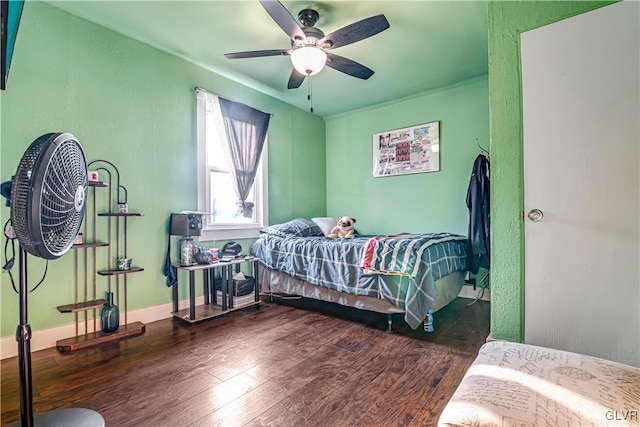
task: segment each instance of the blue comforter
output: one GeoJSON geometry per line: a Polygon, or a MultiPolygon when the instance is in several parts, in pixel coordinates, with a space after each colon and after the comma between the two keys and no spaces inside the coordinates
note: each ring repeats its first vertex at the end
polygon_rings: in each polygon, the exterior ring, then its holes
{"type": "MultiPolygon", "coordinates": [[[[268,268],[280,271],[311,284],[347,293],[383,299],[404,310],[407,323],[415,329],[422,323],[437,294],[435,281],[455,271],[464,271],[466,267],[466,237],[447,233],[429,234],[415,234],[394,240],[394,244],[407,250],[406,259],[412,262],[409,274],[384,275],[380,274],[366,274],[361,266],[364,252],[370,242],[371,236],[348,239],[333,239],[321,236],[316,232],[290,233],[281,233],[279,229],[277,233],[266,232],[252,245],[251,254],[259,258],[268,268]]],[[[383,238],[380,245],[382,252],[385,246],[383,238]]]]}

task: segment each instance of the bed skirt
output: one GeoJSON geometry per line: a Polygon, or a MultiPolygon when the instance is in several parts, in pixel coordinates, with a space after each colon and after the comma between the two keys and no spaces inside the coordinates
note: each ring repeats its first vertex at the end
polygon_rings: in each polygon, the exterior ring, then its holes
{"type": "MultiPolygon", "coordinates": [[[[403,309],[391,304],[385,300],[376,298],[344,293],[310,284],[292,277],[285,273],[270,269],[260,264],[258,270],[262,293],[280,293],[305,297],[323,301],[335,303],[363,310],[367,310],[385,314],[404,313],[403,309]]],[[[436,281],[436,286],[439,290],[432,306],[434,312],[442,308],[458,296],[464,282],[464,272],[457,271],[436,281]]]]}

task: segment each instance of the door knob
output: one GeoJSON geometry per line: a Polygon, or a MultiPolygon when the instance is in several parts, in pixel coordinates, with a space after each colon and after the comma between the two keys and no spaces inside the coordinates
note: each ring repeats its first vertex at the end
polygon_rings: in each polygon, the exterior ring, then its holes
{"type": "Polygon", "coordinates": [[[534,222],[538,222],[538,221],[542,220],[543,216],[543,212],[541,210],[537,209],[533,209],[529,211],[528,216],[529,219],[534,222]]]}

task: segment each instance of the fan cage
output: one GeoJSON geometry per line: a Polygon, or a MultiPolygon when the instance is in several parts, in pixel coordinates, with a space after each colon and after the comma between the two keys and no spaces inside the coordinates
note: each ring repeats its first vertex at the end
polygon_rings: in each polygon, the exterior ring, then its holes
{"type": "Polygon", "coordinates": [[[57,259],[70,249],[80,229],[86,208],[85,202],[87,187],[87,168],[84,153],[78,141],[70,134],[51,133],[41,136],[30,145],[22,157],[13,180],[11,203],[11,219],[19,243],[28,253],[46,259],[57,259]]]}

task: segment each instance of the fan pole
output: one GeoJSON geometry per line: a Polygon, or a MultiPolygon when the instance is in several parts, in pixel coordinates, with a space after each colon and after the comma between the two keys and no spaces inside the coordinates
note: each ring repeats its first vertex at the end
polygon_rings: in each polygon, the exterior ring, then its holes
{"type": "Polygon", "coordinates": [[[31,327],[28,321],[28,310],[27,299],[28,295],[27,284],[27,252],[20,246],[19,253],[19,323],[16,333],[16,341],[18,341],[18,355],[20,386],[20,407],[21,425],[24,427],[30,427],[34,425],[33,404],[32,375],[31,356],[30,342],[32,334],[31,327]]]}

